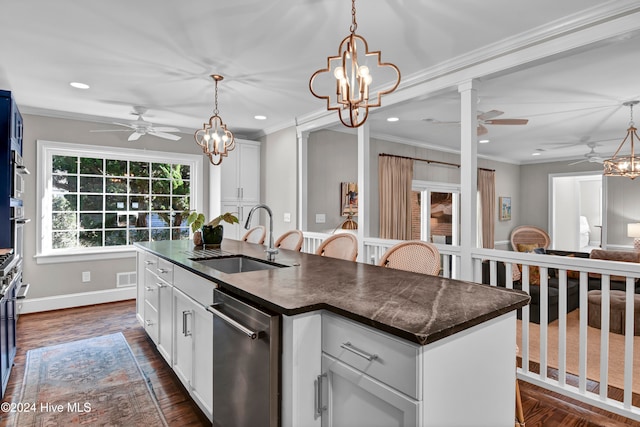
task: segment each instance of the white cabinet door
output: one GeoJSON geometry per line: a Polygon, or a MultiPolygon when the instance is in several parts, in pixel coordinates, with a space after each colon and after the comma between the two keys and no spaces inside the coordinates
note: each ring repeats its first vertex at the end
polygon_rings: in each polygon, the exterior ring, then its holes
{"type": "Polygon", "coordinates": [[[193,304],[190,298],[175,288],[173,290],[173,306],[174,320],[173,324],[174,328],[173,353],[173,370],[188,390],[190,389],[190,384],[192,372],[193,346],[192,340],[193,322],[193,304]]]}
{"type": "MultiPolygon", "coordinates": [[[[223,229],[223,238],[238,240],[242,237],[243,233],[242,234],[244,223],[243,214],[243,210],[240,201],[223,201],[221,204],[221,213],[230,212],[236,214],[239,220],[239,224],[230,224],[222,221],[223,229]]],[[[248,210],[246,213],[248,214],[248,210]]]]}
{"type": "MultiPolygon", "coordinates": [[[[213,166],[220,168],[220,182],[221,200],[224,201],[241,199],[240,198],[239,165],[240,165],[238,154],[239,150],[235,150],[229,153],[229,156],[225,158],[220,166],[213,166]]],[[[222,212],[227,212],[223,210],[222,212]]]]}
{"type": "Polygon", "coordinates": [[[194,304],[193,347],[193,357],[192,396],[209,419],[212,420],[213,392],[213,315],[199,304],[194,304]]]}
{"type": "Polygon", "coordinates": [[[240,198],[245,202],[259,202],[260,196],[260,145],[244,143],[239,146],[240,151],[240,155],[238,159],[240,163],[238,176],[240,191],[240,198]]]}
{"type": "Polygon", "coordinates": [[[375,427],[406,427],[419,425],[420,403],[367,376],[363,373],[323,353],[322,358],[322,371],[324,376],[321,381],[322,387],[317,405],[322,407],[322,427],[358,427],[362,426],[375,427]]]}

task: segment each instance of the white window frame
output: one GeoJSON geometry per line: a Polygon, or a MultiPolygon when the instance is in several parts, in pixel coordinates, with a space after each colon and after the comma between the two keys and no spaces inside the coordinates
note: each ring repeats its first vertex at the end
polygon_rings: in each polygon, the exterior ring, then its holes
{"type": "Polygon", "coordinates": [[[191,169],[190,196],[190,205],[193,210],[202,211],[203,201],[203,156],[191,154],[116,147],[111,147],[42,140],[37,140],[37,190],[36,253],[35,257],[38,264],[99,260],[131,257],[135,256],[135,249],[133,245],[113,247],[91,247],[73,248],[65,250],[46,250],[43,244],[46,234],[51,235],[51,210],[52,159],[53,155],[97,157],[134,161],[143,161],[161,163],[181,163],[189,165],[191,169]]]}
{"type": "Polygon", "coordinates": [[[452,211],[453,215],[452,220],[452,244],[449,246],[459,246],[460,238],[459,234],[460,214],[460,199],[461,189],[459,184],[455,184],[439,182],[416,180],[412,180],[412,191],[421,191],[421,199],[428,202],[422,203],[421,212],[421,240],[430,241],[431,230],[430,221],[426,220],[431,217],[430,208],[431,193],[452,193],[453,197],[453,202],[452,211]]]}

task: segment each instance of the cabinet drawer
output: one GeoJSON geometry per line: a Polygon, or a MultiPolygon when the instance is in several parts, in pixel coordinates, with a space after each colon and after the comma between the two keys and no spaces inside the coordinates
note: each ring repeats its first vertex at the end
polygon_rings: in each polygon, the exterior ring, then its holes
{"type": "Polygon", "coordinates": [[[218,286],[213,282],[179,267],[176,267],[174,277],[174,287],[180,289],[185,294],[206,308],[213,303],[213,289],[218,286]]]}
{"type": "Polygon", "coordinates": [[[151,271],[145,269],[144,288],[144,300],[156,309],[158,308],[159,294],[159,288],[158,284],[163,282],[151,271]]]}
{"type": "Polygon", "coordinates": [[[157,256],[145,251],[143,254],[143,262],[145,266],[145,268],[155,273],[158,266],[158,256],[157,256]]]}
{"type": "Polygon", "coordinates": [[[153,342],[157,344],[158,340],[159,325],[158,324],[158,311],[147,301],[145,301],[144,314],[144,326],[145,330],[153,342]]]}
{"type": "Polygon", "coordinates": [[[413,344],[371,328],[324,312],[322,318],[322,351],[337,359],[398,390],[415,399],[421,399],[419,391],[420,366],[418,361],[419,347],[413,344]]]}
{"type": "Polygon", "coordinates": [[[174,264],[162,258],[158,258],[158,261],[156,273],[159,277],[165,281],[170,284],[173,283],[174,264]]]}

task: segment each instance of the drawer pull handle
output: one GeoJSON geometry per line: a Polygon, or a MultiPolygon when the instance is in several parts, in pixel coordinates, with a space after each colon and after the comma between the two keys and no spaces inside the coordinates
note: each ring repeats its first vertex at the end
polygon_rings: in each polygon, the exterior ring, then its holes
{"type": "Polygon", "coordinates": [[[376,354],[369,354],[360,350],[355,347],[349,342],[344,342],[340,347],[357,355],[367,360],[368,361],[376,360],[379,356],[376,354]]]}
{"type": "Polygon", "coordinates": [[[153,323],[151,320],[147,320],[145,321],[146,325],[146,326],[150,326],[154,324],[153,323]]]}
{"type": "Polygon", "coordinates": [[[154,290],[154,288],[150,286],[145,286],[145,290],[150,292],[154,290]]]}
{"type": "Polygon", "coordinates": [[[166,285],[160,282],[156,282],[156,284],[158,288],[162,288],[166,287],[166,285]]]}
{"type": "Polygon", "coordinates": [[[169,270],[167,269],[162,268],[158,268],[157,272],[158,271],[161,274],[165,274],[169,272],[169,270]]]}
{"type": "Polygon", "coordinates": [[[145,260],[145,264],[147,265],[151,265],[155,264],[155,262],[151,260],[145,260]]]}

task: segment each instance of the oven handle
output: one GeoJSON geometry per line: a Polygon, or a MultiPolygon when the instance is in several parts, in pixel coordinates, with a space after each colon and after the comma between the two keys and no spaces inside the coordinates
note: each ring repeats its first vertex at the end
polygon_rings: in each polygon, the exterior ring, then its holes
{"type": "Polygon", "coordinates": [[[26,298],[27,294],[29,290],[30,284],[28,283],[24,284],[22,284],[16,296],[16,299],[22,299],[26,298]]]}
{"type": "Polygon", "coordinates": [[[31,219],[22,218],[20,219],[16,219],[16,223],[19,224],[25,224],[31,221],[31,219]]]}
{"type": "Polygon", "coordinates": [[[16,165],[16,172],[22,175],[30,175],[30,171],[23,165],[16,165]]]}
{"type": "Polygon", "coordinates": [[[207,312],[208,311],[217,316],[235,328],[247,335],[250,339],[254,340],[258,338],[262,333],[260,332],[253,331],[238,322],[230,317],[226,315],[214,307],[221,305],[223,305],[219,303],[215,303],[207,308],[207,312]]]}

